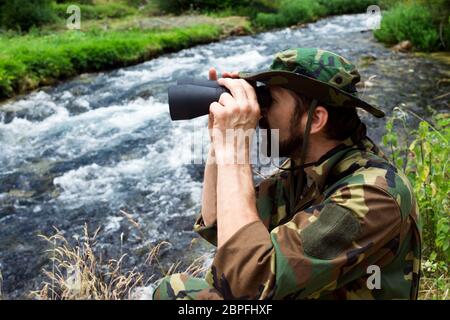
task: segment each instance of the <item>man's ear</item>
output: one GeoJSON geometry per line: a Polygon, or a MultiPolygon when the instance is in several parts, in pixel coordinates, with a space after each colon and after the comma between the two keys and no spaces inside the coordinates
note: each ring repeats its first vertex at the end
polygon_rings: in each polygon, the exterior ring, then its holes
{"type": "Polygon", "coordinates": [[[328,120],[328,111],[322,106],[317,106],[313,114],[313,119],[312,121],[310,134],[315,134],[321,132],[324,128],[325,127],[328,120]]]}

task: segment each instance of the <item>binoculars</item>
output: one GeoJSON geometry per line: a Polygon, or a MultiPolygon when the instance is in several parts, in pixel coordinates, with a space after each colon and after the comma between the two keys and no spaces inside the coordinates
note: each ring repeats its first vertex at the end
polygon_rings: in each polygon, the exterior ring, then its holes
{"type": "MultiPolygon", "coordinates": [[[[170,114],[172,120],[186,120],[195,118],[209,114],[209,108],[212,103],[219,100],[221,95],[226,92],[231,93],[228,89],[218,84],[217,81],[212,80],[194,79],[185,78],[178,80],[176,85],[169,87],[168,93],[170,114]]],[[[268,87],[261,85],[259,86],[255,83],[250,83],[255,89],[259,105],[261,109],[268,108],[272,102],[272,98],[268,87]]]]}

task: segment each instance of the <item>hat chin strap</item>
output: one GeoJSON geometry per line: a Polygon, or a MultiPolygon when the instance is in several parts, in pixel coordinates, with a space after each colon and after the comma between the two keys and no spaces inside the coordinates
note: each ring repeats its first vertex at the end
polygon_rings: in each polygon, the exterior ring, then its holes
{"type": "Polygon", "coordinates": [[[307,122],[305,127],[303,140],[300,157],[300,161],[298,166],[294,166],[291,158],[290,169],[289,167],[290,173],[290,214],[294,214],[295,205],[301,196],[303,192],[305,180],[305,173],[301,171],[297,186],[295,184],[294,171],[298,169],[303,169],[308,166],[314,165],[314,163],[305,164],[307,149],[308,151],[308,146],[311,127],[312,126],[313,114],[318,104],[318,100],[314,99],[309,107],[308,111],[308,115],[307,122]]]}

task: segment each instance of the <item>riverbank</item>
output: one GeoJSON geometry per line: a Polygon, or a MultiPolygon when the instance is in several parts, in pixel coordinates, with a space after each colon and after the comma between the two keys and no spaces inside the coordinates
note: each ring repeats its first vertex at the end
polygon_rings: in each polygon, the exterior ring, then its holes
{"type": "Polygon", "coordinates": [[[227,17],[214,19],[210,17],[200,15],[198,16],[164,17],[166,16],[138,19],[118,19],[102,22],[87,22],[86,30],[76,31],[59,31],[47,34],[35,34],[31,33],[23,36],[0,36],[0,100],[13,97],[15,95],[25,93],[42,86],[53,85],[62,80],[84,73],[104,70],[136,64],[156,57],[162,54],[179,50],[199,44],[216,41],[232,35],[250,33],[250,25],[246,17],[227,17]]]}
{"type": "Polygon", "coordinates": [[[259,0],[257,5],[222,8],[217,4],[210,8],[198,9],[188,11],[196,14],[189,14],[172,11],[180,8],[167,2],[147,1],[148,5],[138,8],[132,6],[126,1],[118,3],[105,3],[101,1],[91,1],[91,5],[81,5],[81,29],[77,31],[67,29],[65,8],[68,4],[54,4],[49,7],[48,19],[56,21],[37,28],[32,27],[28,33],[0,32],[0,101],[31,91],[42,86],[54,85],[59,81],[84,73],[118,68],[139,63],[156,57],[162,54],[179,50],[196,45],[220,40],[229,36],[250,34],[269,30],[312,22],[327,16],[363,12],[371,5],[379,4],[384,8],[390,8],[382,24],[382,29],[375,33],[378,40],[390,44],[410,39],[414,48],[427,51],[442,49],[438,42],[448,35],[445,28],[440,37],[431,20],[432,14],[419,5],[400,4],[392,7],[385,1],[363,0],[354,1],[342,0],[324,0],[314,1],[308,0],[286,1],[282,0],[270,2],[259,0]],[[411,27],[412,22],[417,28],[411,27]]]}

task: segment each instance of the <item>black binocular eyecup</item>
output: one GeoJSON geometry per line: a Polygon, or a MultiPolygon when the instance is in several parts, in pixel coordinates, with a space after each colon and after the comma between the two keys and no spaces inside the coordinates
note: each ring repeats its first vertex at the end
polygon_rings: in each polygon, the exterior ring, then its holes
{"type": "MultiPolygon", "coordinates": [[[[193,79],[185,78],[177,81],[177,85],[169,87],[168,93],[170,116],[173,121],[180,120],[186,120],[195,118],[209,114],[209,108],[212,103],[219,100],[222,93],[229,92],[228,88],[218,85],[217,81],[211,80],[193,79]]],[[[268,108],[272,101],[271,95],[269,89],[265,86],[259,86],[253,85],[257,94],[258,102],[261,108],[268,108]]]]}

